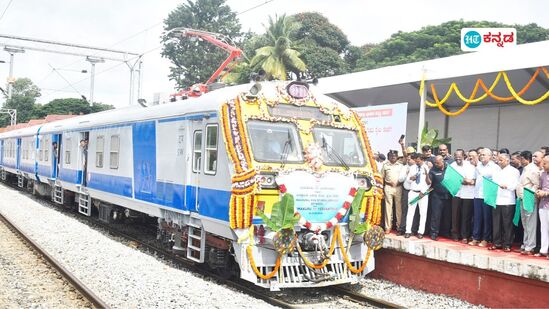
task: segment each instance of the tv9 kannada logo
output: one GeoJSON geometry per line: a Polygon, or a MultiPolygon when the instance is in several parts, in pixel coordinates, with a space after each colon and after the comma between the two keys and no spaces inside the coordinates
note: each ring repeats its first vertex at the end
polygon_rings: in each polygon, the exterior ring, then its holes
{"type": "Polygon", "coordinates": [[[464,51],[475,51],[491,49],[500,49],[509,46],[515,46],[517,41],[516,34],[516,30],[513,28],[463,28],[461,31],[461,49],[464,51]]]}

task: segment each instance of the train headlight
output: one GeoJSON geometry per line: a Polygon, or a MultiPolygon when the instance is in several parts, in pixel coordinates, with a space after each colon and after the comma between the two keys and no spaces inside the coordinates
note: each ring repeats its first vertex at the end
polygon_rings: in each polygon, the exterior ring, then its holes
{"type": "Polygon", "coordinates": [[[258,182],[262,188],[271,189],[276,189],[278,186],[275,179],[276,175],[274,174],[261,173],[256,178],[258,182]]]}
{"type": "Polygon", "coordinates": [[[363,176],[358,176],[360,177],[357,177],[358,186],[366,191],[369,191],[372,187],[372,182],[371,178],[363,176]]]}

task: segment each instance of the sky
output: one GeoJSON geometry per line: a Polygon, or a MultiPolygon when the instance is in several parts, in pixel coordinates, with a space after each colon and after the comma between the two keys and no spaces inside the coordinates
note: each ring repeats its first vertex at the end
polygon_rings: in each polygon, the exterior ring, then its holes
{"type": "MultiPolygon", "coordinates": [[[[170,62],[160,56],[161,49],[160,38],[163,28],[163,20],[184,1],[166,0],[0,0],[0,35],[22,37],[98,47],[143,55],[141,97],[151,103],[154,93],[173,93],[175,84],[167,78],[170,62]]],[[[314,11],[322,14],[345,33],[353,45],[382,42],[398,31],[414,31],[429,25],[435,25],[452,20],[486,20],[512,24],[535,23],[549,29],[549,2],[542,0],[462,0],[458,1],[432,0],[386,0],[382,1],[356,0],[228,0],[227,4],[237,13],[243,29],[262,34],[269,15],[291,14],[314,11]]],[[[62,55],[27,49],[25,53],[15,55],[13,65],[15,78],[28,77],[42,90],[38,103],[45,104],[56,98],[91,96],[90,65],[85,56],[62,55]]],[[[67,47],[55,47],[29,42],[17,41],[0,37],[0,43],[12,46],[22,46],[122,59],[128,62],[109,60],[97,64],[94,82],[94,101],[122,107],[129,105],[130,81],[130,66],[136,62],[134,57],[120,53],[102,53],[67,47]]],[[[9,53],[0,50],[0,65],[0,83],[3,89],[9,74],[9,53]]]]}

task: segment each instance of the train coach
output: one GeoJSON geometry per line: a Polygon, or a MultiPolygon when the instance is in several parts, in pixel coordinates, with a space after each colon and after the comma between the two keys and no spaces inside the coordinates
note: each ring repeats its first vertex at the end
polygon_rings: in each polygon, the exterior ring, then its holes
{"type": "Polygon", "coordinates": [[[174,250],[187,258],[223,272],[233,269],[242,278],[259,286],[272,289],[323,286],[355,282],[374,269],[373,251],[381,246],[384,231],[379,227],[382,187],[365,129],[359,117],[347,107],[319,93],[308,83],[275,81],[222,88],[193,99],[152,107],[129,107],[47,123],[0,134],[0,166],[2,179],[16,178],[20,187],[28,187],[38,194],[50,196],[55,203],[74,204],[80,213],[89,216],[97,213],[101,220],[110,222],[124,216],[139,214],[158,218],[159,235],[168,238],[174,250]]]}

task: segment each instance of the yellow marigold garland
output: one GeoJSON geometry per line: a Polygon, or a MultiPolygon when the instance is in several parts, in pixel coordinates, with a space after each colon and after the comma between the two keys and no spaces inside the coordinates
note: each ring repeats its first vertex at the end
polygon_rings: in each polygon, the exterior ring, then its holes
{"type": "MultiPolygon", "coordinates": [[[[459,115],[465,111],[471,103],[477,103],[489,96],[494,99],[501,102],[508,102],[514,99],[525,105],[535,105],[540,103],[549,98],[549,91],[548,91],[536,100],[527,100],[521,97],[532,85],[537,78],[540,72],[543,71],[548,79],[549,77],[549,71],[544,67],[538,67],[525,86],[518,92],[513,88],[507,73],[503,71],[499,72],[489,89],[482,79],[478,79],[470,97],[466,98],[461,92],[455,82],[451,84],[445,96],[440,100],[438,96],[434,84],[431,84],[431,89],[435,102],[425,101],[426,105],[433,107],[438,107],[441,112],[448,116],[455,116],[459,115]],[[465,103],[457,112],[451,112],[442,106],[450,97],[453,92],[465,103]],[[506,97],[501,97],[494,94],[493,91],[500,81],[502,76],[511,96],[506,97]],[[483,89],[485,93],[476,99],[475,97],[479,87],[483,89]]],[[[420,97],[425,86],[425,78],[421,79],[420,92],[420,97]]]]}
{"type": "Polygon", "coordinates": [[[221,108],[223,135],[227,152],[235,170],[235,175],[232,176],[232,186],[229,213],[229,219],[231,228],[246,228],[250,226],[257,207],[257,200],[254,195],[257,189],[257,184],[255,179],[256,171],[253,167],[249,149],[247,135],[242,120],[239,98],[224,104],[221,108]]]}
{"type": "MultiPolygon", "coordinates": [[[[357,269],[357,268],[353,267],[353,266],[350,261],[347,253],[345,250],[345,248],[341,234],[338,237],[338,245],[339,243],[341,253],[343,257],[345,263],[351,272],[356,274],[359,273],[363,272],[371,255],[372,250],[368,246],[368,250],[365,258],[361,267],[357,269]]],[[[353,239],[349,239],[350,242],[353,239]]]]}
{"type": "Polygon", "coordinates": [[[278,256],[276,261],[275,266],[272,272],[265,275],[258,270],[256,266],[255,261],[253,258],[252,249],[252,245],[249,245],[246,250],[249,261],[253,271],[258,277],[264,280],[268,280],[275,276],[277,273],[280,267],[281,263],[281,257],[280,255],[278,256]]]}

